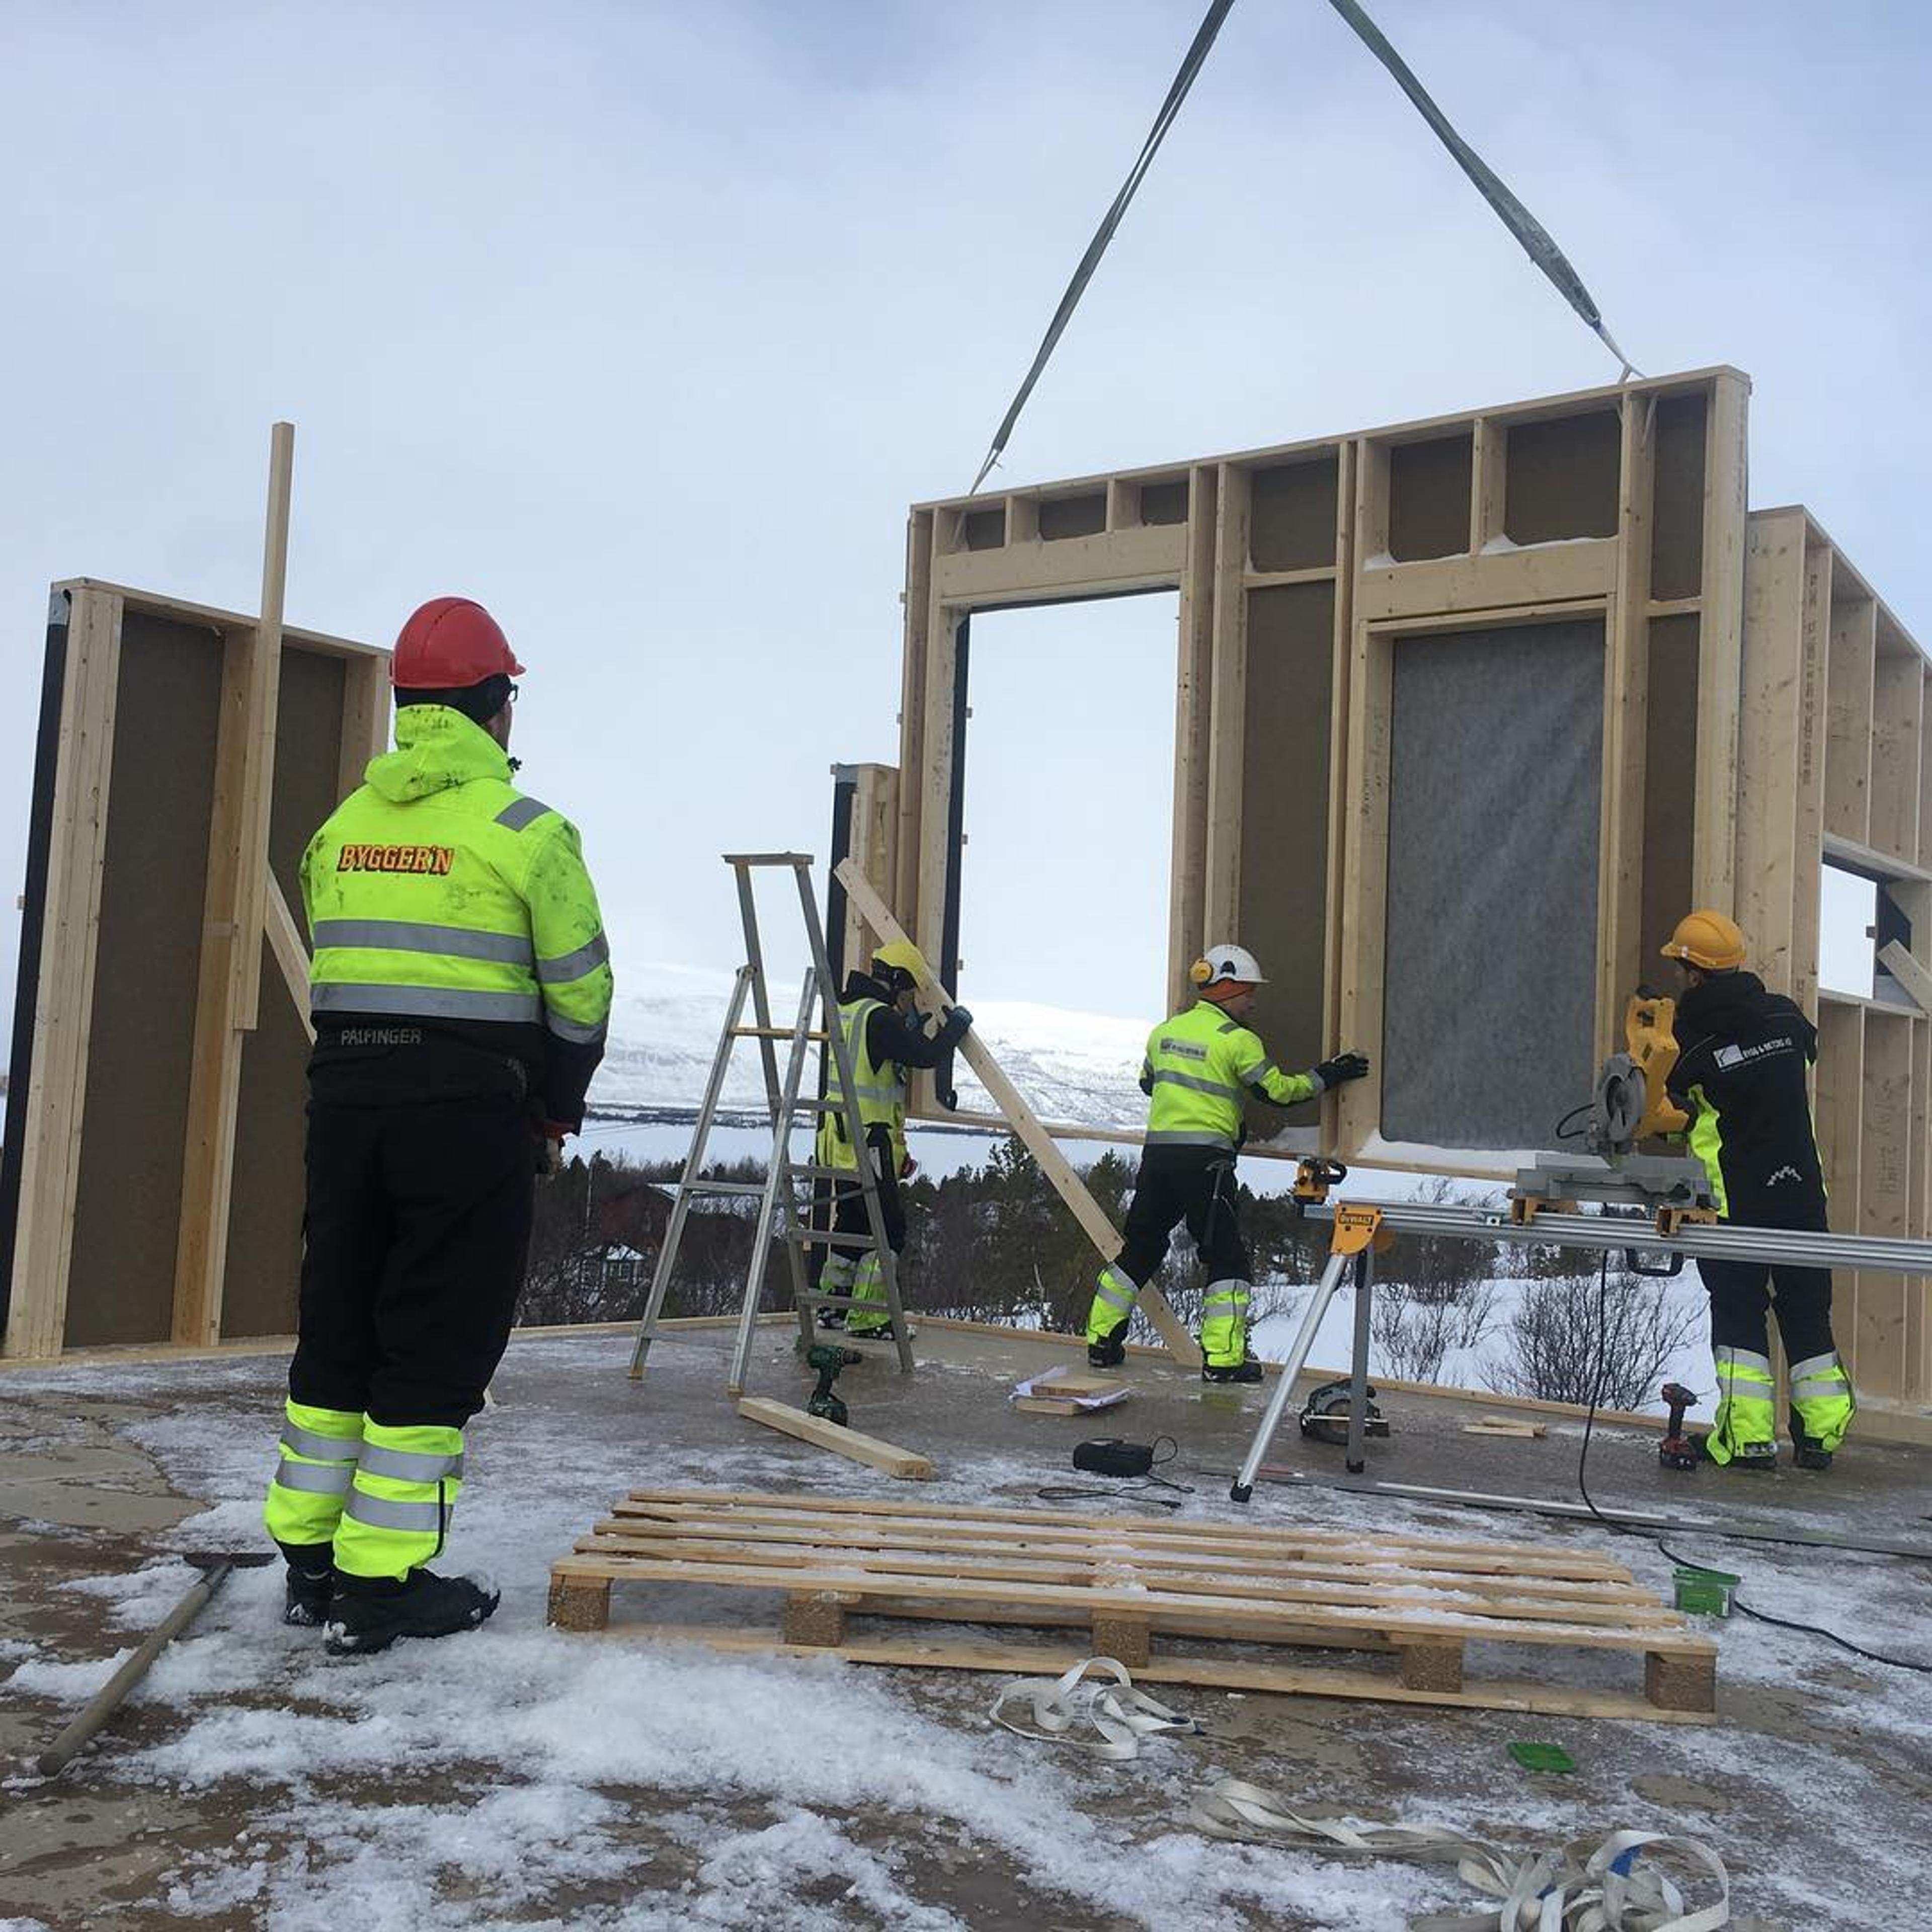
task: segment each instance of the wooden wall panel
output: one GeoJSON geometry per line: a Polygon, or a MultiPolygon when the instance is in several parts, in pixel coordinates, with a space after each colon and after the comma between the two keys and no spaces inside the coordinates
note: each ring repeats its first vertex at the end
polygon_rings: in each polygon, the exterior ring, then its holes
{"type": "MultiPolygon", "coordinates": [[[[183,1178],[192,1146],[211,1144],[195,1108],[197,1004],[214,982],[236,1000],[263,974],[252,1027],[243,1030],[242,1181],[231,1230],[237,1234],[232,1334],[286,1332],[292,1324],[302,1199],[303,1072],[308,1052],[300,942],[294,986],[256,931],[250,970],[238,970],[232,924],[210,928],[208,908],[224,730],[240,713],[236,640],[253,638],[253,620],[136,591],[81,580],[56,587],[85,622],[62,669],[50,658],[62,722],[50,865],[26,922],[56,941],[24,974],[21,997],[35,1003],[33,1066],[65,1081],[75,1096],[66,1116],[40,1108],[40,1131],[27,1136],[24,1184],[10,1234],[14,1267],[8,1353],[46,1356],[69,1347],[160,1342],[183,1334],[178,1252],[190,1240],[183,1178]]],[[[264,928],[292,896],[301,848],[370,754],[387,704],[384,653],[312,632],[285,632],[276,711],[282,776],[261,794],[264,928]]],[[[187,1339],[213,1341],[203,1311],[187,1339]]],[[[211,1306],[219,1321],[226,1276],[211,1306]]]]}
{"type": "Polygon", "coordinates": [[[118,711],[112,752],[115,776],[100,912],[102,946],[92,1004],[92,1048],[77,1181],[65,1346],[164,1341],[170,1334],[194,1016],[202,952],[203,898],[221,694],[222,643],[212,628],[130,609],[124,622],[118,711]]]}

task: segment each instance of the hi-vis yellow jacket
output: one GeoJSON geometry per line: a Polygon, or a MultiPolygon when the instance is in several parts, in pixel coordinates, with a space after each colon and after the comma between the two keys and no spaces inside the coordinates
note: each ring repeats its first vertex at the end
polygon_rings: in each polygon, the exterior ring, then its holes
{"type": "Polygon", "coordinates": [[[556,811],[513,788],[506,754],[485,731],[460,712],[440,706],[409,706],[396,714],[397,749],[370,761],[364,784],[344,802],[310,842],[301,864],[303,896],[314,949],[310,984],[319,1046],[361,1032],[379,1046],[406,1020],[538,1064],[539,1095],[551,1120],[574,1126],[590,1074],[601,1058],[614,988],[608,941],[575,829],[556,811]]]}
{"type": "Polygon", "coordinates": [[[1204,1000],[1162,1022],[1150,1035],[1140,1082],[1151,1099],[1145,1142],[1148,1145],[1178,1144],[1235,1148],[1241,1138],[1243,1102],[1249,1094],[1278,1106],[1289,1106],[1314,1097],[1319,1088],[1306,1074],[1284,1075],[1274,1066],[1258,1036],[1204,1000]]]}

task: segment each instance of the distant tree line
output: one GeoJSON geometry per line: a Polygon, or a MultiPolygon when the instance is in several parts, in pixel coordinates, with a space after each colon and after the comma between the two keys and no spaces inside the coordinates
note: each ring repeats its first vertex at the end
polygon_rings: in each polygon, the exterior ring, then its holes
{"type": "MultiPolygon", "coordinates": [[[[1536,1245],[1503,1248],[1451,1237],[1403,1235],[1376,1257],[1370,1332],[1384,1372],[1404,1380],[1436,1382],[1450,1356],[1493,1342],[1484,1360],[1486,1385],[1501,1391],[1627,1409],[1648,1403],[1666,1364],[1700,1325],[1700,1311],[1616,1264],[1604,1275],[1574,1251],[1536,1245]],[[1498,1317],[1497,1281],[1513,1276],[1526,1284],[1498,1317]]],[[[1098,1264],[1092,1246],[1024,1144],[1010,1137],[996,1143],[986,1162],[934,1179],[919,1172],[902,1185],[909,1233],[900,1268],[901,1296],[908,1311],[1069,1332],[1084,1330],[1098,1264]]],[[[539,1185],[531,1258],[518,1318],[526,1325],[634,1320],[640,1315],[669,1220],[680,1162],[639,1162],[598,1155],[539,1185]]],[[[756,1196],[706,1196],[688,1216],[664,1310],[668,1316],[723,1316],[740,1308],[755,1238],[756,1196]]],[[[1328,1257],[1328,1224],[1302,1219],[1288,1195],[1259,1195],[1240,1189],[1242,1228],[1252,1253],[1256,1320],[1300,1307],[1328,1257]]],[[[1205,1286],[1191,1238],[1178,1228],[1160,1282],[1180,1318],[1198,1329],[1205,1286]]],[[[1111,1150],[1080,1171],[1100,1206],[1119,1226],[1132,1192],[1133,1162],[1111,1150]]],[[[772,1311],[790,1306],[790,1261],[776,1240],[767,1258],[760,1307],[772,1311]]],[[[746,1160],[708,1170],[708,1178],[744,1184],[763,1181],[763,1162],[746,1160]]],[[[1424,1201],[1468,1202],[1466,1192],[1445,1180],[1424,1190],[1424,1201]]]]}

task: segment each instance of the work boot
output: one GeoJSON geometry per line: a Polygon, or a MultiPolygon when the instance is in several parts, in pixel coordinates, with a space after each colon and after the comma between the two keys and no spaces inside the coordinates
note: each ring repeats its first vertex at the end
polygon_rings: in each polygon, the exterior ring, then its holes
{"type": "Polygon", "coordinates": [[[1121,1366],[1125,1360],[1124,1336],[1128,1324],[1124,1320],[1109,1330],[1098,1341],[1090,1341],[1087,1353],[1090,1366],[1096,1369],[1109,1369],[1121,1366]]]}
{"type": "Polygon", "coordinates": [[[1224,1365],[1204,1363],[1201,1374],[1204,1382],[1218,1384],[1258,1384],[1264,1381],[1264,1370],[1261,1362],[1250,1354],[1239,1363],[1224,1365]]]}
{"type": "Polygon", "coordinates": [[[326,1612],[325,1648],[330,1654],[370,1654],[385,1649],[398,1637],[436,1638],[477,1628],[493,1613],[500,1598],[498,1591],[467,1576],[442,1577],[426,1569],[417,1568],[404,1580],[339,1576],[326,1612]]]}
{"type": "Polygon", "coordinates": [[[332,1544],[294,1544],[278,1541],[286,1561],[284,1608],[281,1621],[286,1626],[314,1628],[322,1623],[335,1584],[332,1544]]]}
{"type": "Polygon", "coordinates": [[[1697,1438],[1706,1460],[1715,1463],[1718,1466],[1759,1473],[1774,1473],[1778,1466],[1778,1454],[1775,1442],[1750,1442],[1734,1446],[1728,1462],[1720,1462],[1709,1454],[1710,1436],[1707,1434],[1697,1438]]]}
{"type": "Polygon", "coordinates": [[[1793,1441],[1793,1464],[1798,1468],[1820,1472],[1827,1471],[1832,1466],[1833,1453],[1816,1438],[1802,1434],[1795,1436],[1793,1441]]]}
{"type": "Polygon", "coordinates": [[[845,1329],[848,1322],[848,1311],[843,1308],[826,1308],[818,1310],[816,1319],[818,1328],[824,1330],[833,1331],[845,1329]]]}

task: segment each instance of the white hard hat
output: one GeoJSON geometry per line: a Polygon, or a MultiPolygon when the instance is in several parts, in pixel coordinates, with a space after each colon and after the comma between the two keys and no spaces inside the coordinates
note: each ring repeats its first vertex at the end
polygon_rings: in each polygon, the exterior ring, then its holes
{"type": "Polygon", "coordinates": [[[1239,945],[1218,944],[1209,946],[1203,956],[1190,968],[1190,980],[1199,990],[1229,983],[1258,985],[1266,983],[1266,977],[1253,955],[1239,945]]]}

